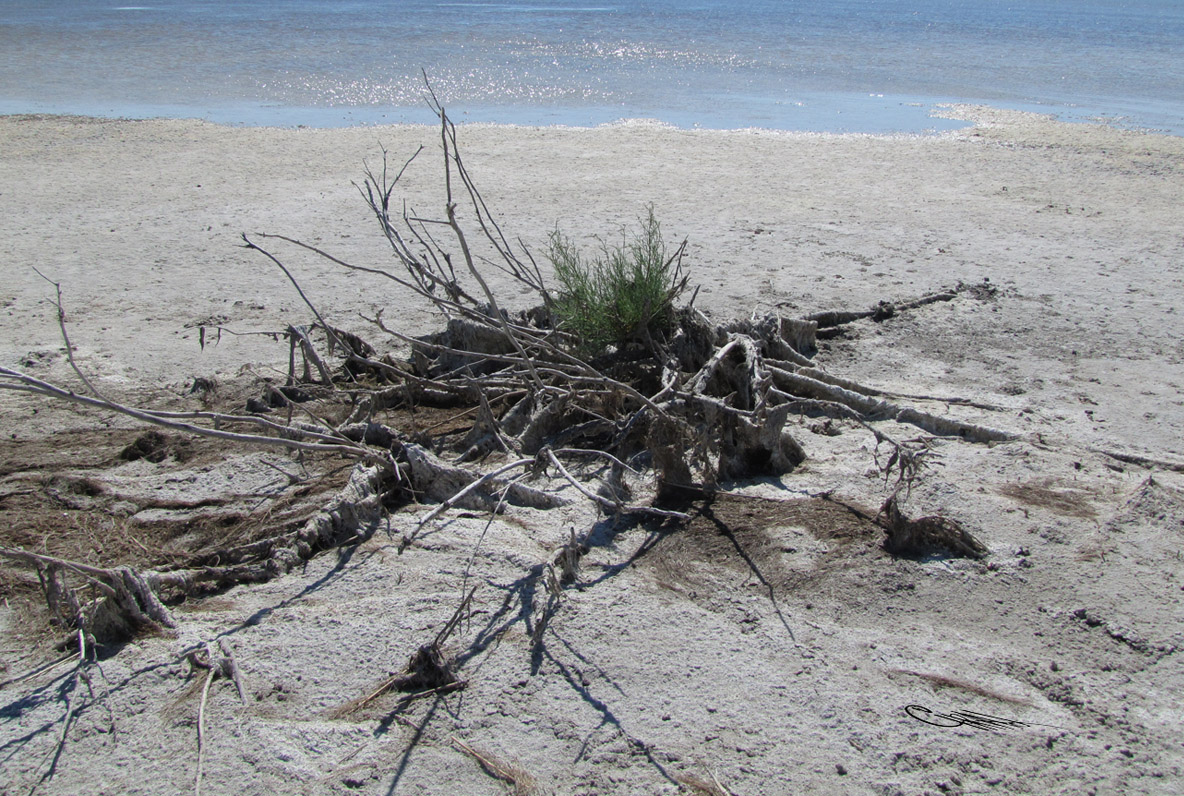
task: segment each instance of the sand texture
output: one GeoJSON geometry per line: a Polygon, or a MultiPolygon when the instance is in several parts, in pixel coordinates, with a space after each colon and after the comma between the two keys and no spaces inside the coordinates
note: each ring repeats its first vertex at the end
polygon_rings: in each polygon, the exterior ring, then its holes
{"type": "MultiPolygon", "coordinates": [[[[399,508],[371,535],[266,584],[239,586],[173,607],[180,628],[107,649],[87,684],[69,679],[71,661],[35,672],[56,657],[32,570],[0,568],[0,793],[193,793],[202,682],[184,656],[204,642],[229,641],[243,674],[246,704],[226,681],[213,681],[204,713],[203,793],[656,794],[1184,793],[1184,559],[1184,140],[978,107],[947,110],[974,125],[932,138],[691,131],[635,123],[587,130],[462,126],[463,157],[505,229],[541,253],[556,226],[586,245],[634,223],[651,202],[669,240],[689,239],[686,263],[700,308],[714,319],[863,308],[963,285],[960,295],[877,322],[863,319],[818,346],[817,366],[928,411],[1008,431],[1015,440],[987,445],[940,438],[906,505],[911,513],[953,518],[991,549],[986,559],[892,556],[880,528],[841,505],[876,511],[888,493],[871,433],[851,421],[791,420],[808,460],[785,477],[737,484],[683,529],[610,522],[563,482],[548,485],[571,500],[563,509],[455,510],[400,556],[397,540],[427,508],[399,508]],[[344,711],[387,679],[454,613],[464,586],[477,584],[472,611],[448,642],[465,690],[401,703],[396,692],[344,711]],[[538,630],[549,597],[538,576],[559,545],[596,524],[579,577],[538,630]],[[916,717],[970,711],[1013,722],[987,725],[916,717]]],[[[61,284],[76,362],[111,397],[152,407],[237,410],[288,366],[287,343],[255,333],[311,321],[309,310],[278,268],[241,245],[241,232],[295,236],[358,265],[395,266],[354,183],[388,149],[393,167],[424,146],[402,181],[411,208],[441,214],[439,130],[412,126],[331,130],[230,128],[199,122],[0,117],[0,365],[81,389],[65,357],[48,278],[61,284]],[[189,392],[197,377],[218,382],[215,396],[189,392]]],[[[303,517],[342,487],[341,462],[177,437],[162,462],[118,457],[143,429],[111,414],[0,389],[0,543],[111,565],[125,559],[161,567],[262,515],[303,517]]],[[[378,311],[407,335],[436,331],[440,320],[404,289],[276,243],[308,297],[337,325],[396,351],[362,316],[378,311]]],[[[530,304],[519,285],[491,271],[493,288],[511,308],[530,304]]],[[[448,413],[396,418],[410,429],[448,418],[448,413]]],[[[924,436],[914,427],[881,422],[898,440],[924,436]]]]}

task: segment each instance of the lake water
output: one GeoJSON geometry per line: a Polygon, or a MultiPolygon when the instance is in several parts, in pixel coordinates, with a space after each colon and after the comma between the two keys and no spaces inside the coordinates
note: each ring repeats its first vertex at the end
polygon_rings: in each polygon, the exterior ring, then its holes
{"type": "Polygon", "coordinates": [[[0,0],[0,113],[60,112],[110,116],[200,117],[224,123],[328,126],[432,120],[422,100],[424,71],[456,120],[585,126],[641,117],[684,127],[917,133],[955,125],[928,115],[935,103],[962,101],[1049,112],[1071,120],[1101,117],[1120,125],[1184,134],[1184,3],[1179,0],[744,0],[539,0],[511,3],[417,0],[131,0],[0,0]]]}

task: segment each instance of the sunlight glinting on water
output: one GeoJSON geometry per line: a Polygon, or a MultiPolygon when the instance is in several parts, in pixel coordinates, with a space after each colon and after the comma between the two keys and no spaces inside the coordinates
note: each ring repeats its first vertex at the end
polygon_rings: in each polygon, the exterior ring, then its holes
{"type": "Polygon", "coordinates": [[[396,12],[381,0],[206,0],[200,3],[160,0],[150,5],[89,5],[70,0],[0,0],[0,109],[10,112],[189,113],[223,121],[351,124],[407,109],[423,109],[424,71],[445,103],[480,107],[485,121],[586,124],[644,115],[684,126],[870,131],[921,131],[933,126],[926,110],[943,101],[992,103],[1077,117],[1126,117],[1132,125],[1184,131],[1184,5],[1163,0],[1049,0],[1028,4],[950,3],[946,0],[831,0],[825,4],[758,0],[637,0],[627,3],[582,4],[568,0],[526,3],[478,3],[401,0],[396,12]],[[325,115],[336,108],[355,116],[325,115]]]}

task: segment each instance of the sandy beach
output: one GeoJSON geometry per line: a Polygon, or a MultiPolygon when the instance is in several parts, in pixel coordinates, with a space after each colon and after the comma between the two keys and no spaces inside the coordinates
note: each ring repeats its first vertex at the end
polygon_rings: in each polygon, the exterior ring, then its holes
{"type": "MultiPolygon", "coordinates": [[[[249,688],[245,706],[229,687],[209,694],[203,788],[209,793],[513,793],[464,746],[530,774],[536,793],[1177,793],[1184,787],[1184,751],[1180,744],[1184,641],[1184,140],[980,107],[947,107],[967,128],[931,137],[692,131],[640,123],[585,129],[460,126],[463,159],[506,232],[541,253],[557,227],[588,247],[636,222],[651,203],[669,241],[688,240],[685,266],[711,319],[862,309],[962,285],[979,288],[821,342],[816,361],[832,374],[1016,436],[992,446],[944,439],[908,499],[913,511],[956,518],[992,550],[985,560],[891,557],[873,535],[831,537],[809,522],[753,519],[733,551],[710,538],[624,529],[593,550],[549,626],[545,655],[531,660],[525,573],[598,515],[590,504],[550,511],[514,509],[493,524],[475,556],[486,515],[461,514],[400,556],[386,533],[275,580],[179,605],[178,632],[134,639],[102,662],[104,696],[78,715],[44,793],[192,793],[197,701],[185,652],[204,641],[231,638],[249,688]],[[329,714],[399,669],[417,644],[452,613],[469,559],[483,584],[457,646],[468,688],[397,712],[389,702],[340,720],[329,714]],[[1006,717],[1013,725],[936,727],[905,711],[909,705],[1006,717]]],[[[388,153],[392,170],[423,146],[400,183],[414,212],[443,213],[438,127],[236,128],[191,121],[0,116],[0,364],[78,388],[63,350],[50,280],[60,283],[77,364],[111,395],[130,402],[195,407],[194,379],[215,379],[235,401],[287,367],[288,345],[263,334],[199,339],[199,327],[265,333],[310,320],[308,308],[277,267],[241,245],[243,232],[297,237],[357,266],[396,265],[355,184],[388,153]]],[[[159,521],[123,506],[148,489],[208,490],[219,464],[114,462],[131,421],[0,389],[0,523],[14,529],[2,544],[39,543],[20,501],[64,473],[100,470],[122,486],[77,515],[132,534],[159,521]]],[[[61,735],[60,671],[11,681],[57,655],[36,625],[36,576],[3,569],[0,617],[0,793],[29,792],[45,771],[61,735]]],[[[737,493],[764,500],[827,493],[875,510],[887,495],[868,432],[849,422],[826,434],[802,417],[793,430],[809,459],[778,481],[736,485],[737,493]]],[[[396,351],[363,317],[380,310],[407,335],[436,331],[440,319],[404,290],[277,242],[273,248],[331,323],[396,351]]],[[[223,456],[242,472],[236,499],[261,490],[292,458],[244,449],[223,456]]],[[[518,284],[492,271],[492,287],[512,309],[532,303],[518,284]]]]}

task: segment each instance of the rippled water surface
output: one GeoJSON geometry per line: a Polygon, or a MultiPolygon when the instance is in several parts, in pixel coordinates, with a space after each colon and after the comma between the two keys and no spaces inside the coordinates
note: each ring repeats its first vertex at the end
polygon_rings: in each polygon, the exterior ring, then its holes
{"type": "Polygon", "coordinates": [[[1118,123],[1184,133],[1184,4],[1175,0],[1024,0],[831,0],[825,3],[766,0],[595,2],[552,0],[522,3],[344,0],[165,0],[134,5],[84,0],[0,0],[0,112],[48,111],[137,116],[197,116],[233,123],[339,125],[384,121],[425,121],[422,71],[458,119],[538,124],[598,124],[622,118],[653,118],[684,127],[760,127],[810,130],[917,131],[946,125],[927,114],[934,103],[972,101],[1060,113],[1070,119],[1105,115],[1118,123]]]}

